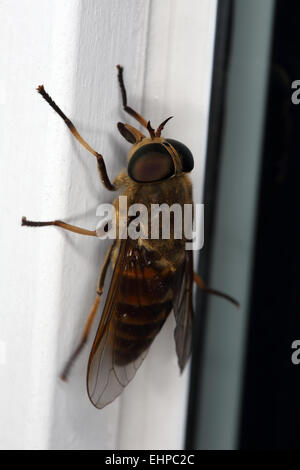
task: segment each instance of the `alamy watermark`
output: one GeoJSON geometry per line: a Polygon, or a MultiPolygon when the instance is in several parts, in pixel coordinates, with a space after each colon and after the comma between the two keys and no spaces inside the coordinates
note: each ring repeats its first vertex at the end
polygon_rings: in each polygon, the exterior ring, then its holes
{"type": "Polygon", "coordinates": [[[204,241],[204,204],[183,204],[175,203],[170,206],[166,203],[160,204],[151,204],[149,213],[149,208],[144,204],[138,203],[128,206],[127,201],[127,196],[119,196],[118,201],[118,210],[116,211],[115,206],[111,204],[100,204],[97,208],[96,215],[102,218],[97,225],[96,232],[99,239],[123,239],[130,238],[135,240],[139,238],[156,240],[157,239],[185,239],[185,250],[199,250],[203,247],[204,241]]]}
{"type": "Polygon", "coordinates": [[[291,88],[296,90],[292,93],[291,97],[291,100],[294,105],[298,105],[300,102],[300,80],[294,80],[292,83],[291,88]]]}
{"type": "Polygon", "coordinates": [[[294,365],[298,365],[300,362],[300,340],[294,340],[291,346],[291,348],[295,350],[292,354],[291,356],[291,360],[294,365]]]}

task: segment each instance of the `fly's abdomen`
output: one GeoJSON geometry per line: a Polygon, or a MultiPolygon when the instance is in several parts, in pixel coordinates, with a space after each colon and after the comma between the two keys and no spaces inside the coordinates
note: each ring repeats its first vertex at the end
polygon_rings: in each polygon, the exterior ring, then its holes
{"type": "Polygon", "coordinates": [[[120,299],[116,308],[116,312],[114,324],[114,349],[115,361],[119,366],[128,364],[134,361],[146,350],[147,350],[163,325],[172,308],[172,296],[170,288],[170,274],[167,275],[156,270],[151,267],[143,267],[133,266],[132,269],[128,269],[122,273],[122,281],[120,287],[120,299]]]}

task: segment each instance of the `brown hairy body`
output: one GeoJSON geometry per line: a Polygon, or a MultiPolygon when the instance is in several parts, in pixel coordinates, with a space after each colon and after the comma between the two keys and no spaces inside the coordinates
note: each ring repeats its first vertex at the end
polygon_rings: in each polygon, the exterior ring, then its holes
{"type": "MultiPolygon", "coordinates": [[[[161,137],[161,132],[170,118],[163,121],[155,131],[147,120],[127,105],[127,98],[123,78],[123,68],[117,65],[123,105],[123,109],[143,126],[151,134],[148,138],[139,130],[128,124],[118,123],[118,128],[123,137],[132,144],[128,157],[128,166],[112,183],[107,173],[103,157],[84,140],[73,124],[47,93],[42,85],[37,88],[38,92],[63,120],[79,143],[96,158],[100,178],[104,186],[111,191],[120,190],[122,196],[126,196],[128,209],[132,204],[143,204],[148,210],[147,221],[148,237],[127,238],[117,237],[107,252],[100,274],[97,286],[97,294],[88,316],[81,340],[64,367],[61,378],[66,381],[72,365],[86,343],[99,306],[109,265],[112,264],[113,270],[108,292],[98,329],[90,354],[87,373],[87,389],[90,400],[98,408],[102,408],[115,399],[132,379],[143,360],[152,342],[160,330],[169,314],[173,310],[176,322],[174,335],[179,367],[183,370],[191,352],[193,312],[192,290],[193,280],[204,291],[218,295],[236,304],[235,300],[223,293],[206,287],[202,279],[193,272],[193,253],[185,249],[184,227],[182,226],[182,237],[178,239],[174,234],[174,217],[170,219],[170,238],[164,239],[160,231],[158,238],[151,236],[151,214],[152,204],[160,205],[165,204],[171,209],[174,204],[178,204],[183,209],[185,204],[192,204],[192,185],[187,175],[193,168],[193,157],[189,149],[179,141],[161,137]]],[[[21,225],[33,227],[54,226],[82,235],[98,237],[97,230],[88,230],[59,220],[49,221],[30,221],[23,217],[21,225]]],[[[114,202],[117,219],[117,235],[119,232],[120,218],[119,203],[120,199],[116,198],[114,202]]],[[[129,228],[133,218],[125,216],[125,225],[129,228]]],[[[145,228],[142,221],[140,227],[143,233],[145,228]]]]}

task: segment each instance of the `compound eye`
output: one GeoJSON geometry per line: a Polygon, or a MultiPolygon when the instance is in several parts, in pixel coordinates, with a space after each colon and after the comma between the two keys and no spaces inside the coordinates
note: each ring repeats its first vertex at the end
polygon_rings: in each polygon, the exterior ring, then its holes
{"type": "Polygon", "coordinates": [[[168,142],[174,147],[178,154],[181,160],[183,173],[184,172],[189,172],[193,170],[194,165],[194,161],[193,156],[191,152],[186,145],[176,140],[172,139],[166,139],[167,143],[168,142]]]}
{"type": "Polygon", "coordinates": [[[175,171],[173,161],[167,150],[160,144],[148,144],[136,151],[130,160],[128,168],[128,174],[134,181],[146,183],[160,181],[173,176],[175,171]]]}

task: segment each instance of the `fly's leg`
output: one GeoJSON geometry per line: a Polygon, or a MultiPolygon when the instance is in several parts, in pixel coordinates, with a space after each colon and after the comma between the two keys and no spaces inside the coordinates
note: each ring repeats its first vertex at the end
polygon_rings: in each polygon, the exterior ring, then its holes
{"type": "Polygon", "coordinates": [[[97,236],[96,231],[92,231],[72,225],[59,220],[41,222],[43,221],[30,221],[25,218],[27,217],[23,217],[22,220],[21,225],[24,226],[34,227],[51,226],[55,226],[60,227],[65,230],[66,230],[83,235],[93,236],[97,236]]]}
{"type": "Polygon", "coordinates": [[[197,273],[194,273],[194,281],[200,289],[210,294],[212,294],[223,298],[231,302],[232,303],[237,307],[239,307],[239,304],[235,299],[228,295],[224,293],[214,289],[208,288],[205,284],[201,277],[198,276],[197,273]]]}
{"type": "Polygon", "coordinates": [[[93,305],[89,313],[84,329],[80,342],[74,351],[71,355],[64,368],[60,376],[63,381],[67,380],[70,370],[72,366],[82,350],[87,341],[93,322],[95,318],[100,301],[103,290],[104,283],[113,248],[113,244],[107,252],[100,274],[97,289],[97,295],[93,305]]]}
{"type": "Polygon", "coordinates": [[[127,95],[123,77],[123,67],[119,65],[117,65],[118,73],[118,79],[120,87],[122,98],[122,102],[124,111],[126,112],[134,118],[144,127],[149,131],[151,138],[155,137],[155,133],[154,129],[150,126],[150,121],[148,121],[142,116],[130,107],[127,104],[127,95]]]}
{"type": "Polygon", "coordinates": [[[82,137],[77,130],[74,125],[58,106],[52,99],[46,91],[43,85],[41,85],[36,89],[42,96],[45,100],[64,121],[67,126],[73,135],[81,145],[93,155],[97,158],[98,166],[100,173],[102,182],[107,189],[112,191],[116,190],[115,186],[111,182],[108,176],[104,160],[101,154],[95,151],[82,137]]]}

